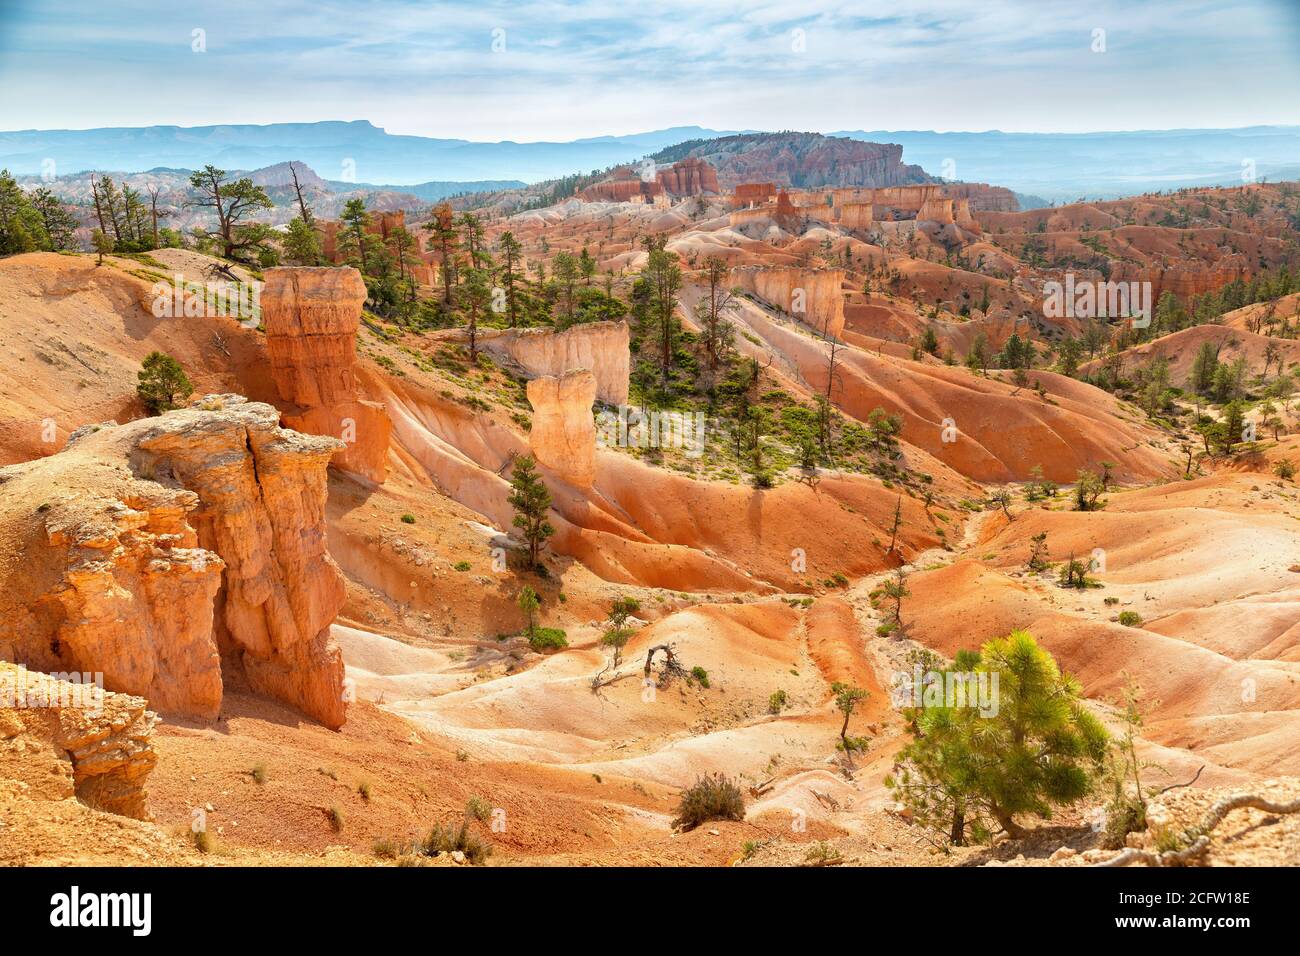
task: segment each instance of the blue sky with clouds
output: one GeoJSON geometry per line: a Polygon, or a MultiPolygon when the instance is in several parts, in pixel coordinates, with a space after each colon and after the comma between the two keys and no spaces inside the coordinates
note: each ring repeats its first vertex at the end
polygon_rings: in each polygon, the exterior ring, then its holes
{"type": "Polygon", "coordinates": [[[1295,0],[1075,0],[900,0],[741,0],[433,3],[404,0],[234,0],[188,3],[133,0],[0,0],[0,129],[368,119],[391,132],[485,140],[565,139],[694,124],[716,128],[1070,131],[1300,123],[1300,3],[1295,0]],[[195,30],[202,31],[205,52],[195,52],[195,30]]]}

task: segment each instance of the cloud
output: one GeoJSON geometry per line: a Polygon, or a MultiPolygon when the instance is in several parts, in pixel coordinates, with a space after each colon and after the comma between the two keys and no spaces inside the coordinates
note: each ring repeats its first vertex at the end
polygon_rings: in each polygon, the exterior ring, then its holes
{"type": "Polygon", "coordinates": [[[618,0],[439,3],[398,0],[224,0],[179,6],[143,0],[71,0],[59,5],[19,0],[0,11],[0,124],[2,128],[370,119],[391,131],[474,138],[564,138],[693,123],[730,128],[927,128],[1084,129],[1297,122],[1297,26],[1282,0],[1230,3],[1225,0],[1094,0],[1086,6],[1063,0],[903,0],[889,5],[841,0],[734,0],[673,0],[637,5],[618,0]],[[193,30],[205,30],[206,53],[191,51],[193,30]],[[1106,53],[1093,53],[1094,30],[1105,30],[1106,53]]]}

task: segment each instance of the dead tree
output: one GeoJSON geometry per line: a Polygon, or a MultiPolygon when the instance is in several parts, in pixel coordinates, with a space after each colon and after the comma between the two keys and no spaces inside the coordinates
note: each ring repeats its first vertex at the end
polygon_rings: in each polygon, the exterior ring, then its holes
{"type": "Polygon", "coordinates": [[[685,680],[688,675],[676,654],[674,644],[661,644],[653,646],[648,649],[643,671],[643,680],[650,680],[654,656],[657,651],[663,651],[664,661],[657,684],[661,688],[667,686],[675,676],[685,680]]]}
{"type": "Polygon", "coordinates": [[[1267,813],[1283,815],[1300,812],[1300,798],[1284,803],[1277,803],[1253,793],[1228,795],[1215,803],[1202,820],[1199,826],[1187,833],[1189,837],[1195,835],[1193,842],[1185,849],[1155,852],[1139,848],[1129,848],[1110,860],[1095,865],[1107,867],[1120,867],[1135,862],[1140,862],[1153,866],[1180,866],[1195,862],[1209,849],[1211,832],[1231,811],[1241,808],[1253,808],[1267,813]]]}
{"type": "Polygon", "coordinates": [[[296,164],[290,161],[289,166],[298,203],[300,207],[301,217],[304,223],[309,226],[313,224],[313,217],[310,209],[305,200],[302,187],[299,181],[296,170],[296,164]]]}

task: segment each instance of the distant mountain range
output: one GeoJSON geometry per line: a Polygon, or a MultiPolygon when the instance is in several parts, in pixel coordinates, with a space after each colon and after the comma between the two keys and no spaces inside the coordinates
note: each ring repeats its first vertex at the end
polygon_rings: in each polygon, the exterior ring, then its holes
{"type": "Polygon", "coordinates": [[[15,174],[41,174],[44,161],[52,159],[59,174],[99,169],[133,172],[159,167],[195,169],[209,163],[228,169],[255,169],[290,160],[303,161],[328,180],[393,184],[409,192],[411,185],[439,181],[478,190],[483,180],[533,182],[601,168],[634,159],[681,141],[717,133],[691,126],[628,136],[584,139],[571,142],[489,143],[390,134],[366,121],[191,127],[160,126],[137,128],[0,132],[0,168],[8,167],[15,174]]]}
{"type": "Polygon", "coordinates": [[[1050,133],[959,132],[854,130],[829,134],[870,141],[901,144],[906,162],[919,164],[929,173],[944,178],[993,183],[1062,203],[1082,198],[1108,198],[1192,186],[1241,185],[1247,175],[1272,181],[1300,179],[1300,126],[1259,126],[1234,129],[1199,129],[1068,134],[1050,133]]]}
{"type": "MultiPolygon", "coordinates": [[[[460,192],[497,190],[631,162],[682,143],[754,132],[683,126],[624,136],[595,137],[567,142],[493,143],[390,134],[366,121],[191,127],[158,127],[0,132],[0,166],[17,174],[40,175],[51,168],[60,175],[93,169],[136,173],[160,167],[190,169],[211,163],[227,169],[259,169],[292,160],[305,162],[337,189],[403,192],[431,202],[460,192]]],[[[1110,197],[1186,186],[1235,184],[1250,176],[1272,180],[1300,178],[1300,127],[1259,126],[1250,128],[1088,133],[1084,134],[851,130],[830,134],[873,143],[902,145],[904,162],[920,166],[931,176],[1001,185],[1056,201],[1110,197]]]]}

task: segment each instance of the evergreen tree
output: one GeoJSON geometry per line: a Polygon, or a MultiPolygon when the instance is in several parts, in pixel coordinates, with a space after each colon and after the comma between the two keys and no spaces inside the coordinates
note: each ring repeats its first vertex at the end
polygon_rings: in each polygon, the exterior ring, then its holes
{"type": "Polygon", "coordinates": [[[522,246],[511,231],[506,231],[501,236],[499,241],[502,258],[501,273],[509,327],[516,328],[518,321],[518,308],[516,283],[520,278],[519,268],[521,261],[522,246]]]}
{"type": "Polygon", "coordinates": [[[363,199],[355,198],[347,201],[339,219],[347,226],[342,231],[341,242],[348,259],[354,262],[363,276],[373,274],[368,265],[366,236],[370,218],[363,199]]]}
{"type": "Polygon", "coordinates": [[[74,234],[79,225],[78,219],[60,202],[52,191],[44,186],[32,191],[30,198],[32,206],[40,217],[47,242],[44,246],[53,252],[71,249],[74,243],[74,234]]]}
{"type": "Polygon", "coordinates": [[[146,358],[138,375],[137,393],[151,414],[157,414],[175,408],[192,394],[193,387],[181,366],[175,359],[164,353],[153,351],[146,358]]]}
{"type": "Polygon", "coordinates": [[[535,638],[537,613],[541,603],[538,595],[530,586],[526,585],[521,589],[517,599],[517,604],[526,616],[526,633],[531,644],[535,638]]]}
{"type": "Polygon", "coordinates": [[[262,187],[254,185],[249,177],[232,182],[228,180],[226,172],[209,164],[191,175],[189,183],[197,196],[188,205],[212,210],[218,221],[218,231],[212,238],[218,243],[221,255],[228,259],[245,262],[259,256],[273,236],[267,224],[247,221],[247,217],[262,209],[271,209],[274,205],[262,187]]]}
{"type": "Polygon", "coordinates": [[[596,261],[590,254],[586,246],[582,248],[577,264],[579,271],[584,280],[585,285],[590,286],[597,269],[597,265],[596,261]]]}
{"type": "Polygon", "coordinates": [[[298,217],[294,217],[288,224],[283,243],[284,252],[288,261],[297,265],[316,266],[324,262],[319,236],[314,227],[298,217]]]}
{"type": "Polygon", "coordinates": [[[705,264],[705,279],[707,286],[707,295],[695,307],[696,323],[700,326],[702,342],[708,355],[710,368],[717,369],[722,360],[734,346],[734,326],[724,318],[724,313],[734,305],[734,292],[723,287],[728,271],[725,261],[716,256],[709,256],[705,264]]]}
{"type": "Polygon", "coordinates": [[[435,207],[430,223],[427,249],[438,254],[442,273],[443,301],[449,307],[453,301],[453,291],[457,281],[457,258],[460,245],[459,235],[456,225],[454,213],[449,203],[444,201],[435,207]]]}
{"type": "Polygon", "coordinates": [[[27,195],[7,170],[0,171],[0,256],[36,251],[43,247],[48,248],[48,239],[39,213],[27,195]]]}
{"type": "Polygon", "coordinates": [[[554,527],[548,522],[547,517],[552,501],[550,493],[535,469],[535,462],[531,456],[525,455],[515,460],[511,484],[513,489],[507,501],[515,511],[512,526],[519,528],[529,551],[529,564],[532,569],[539,569],[539,554],[547,539],[555,533],[554,527]]]}
{"type": "Polygon", "coordinates": [[[1025,814],[1048,819],[1055,808],[1074,804],[1094,791],[1110,746],[1107,731],[1085,706],[1077,681],[1061,674],[1053,658],[1026,632],[1016,630],[1008,637],[987,642],[976,659],[969,655],[953,668],[985,677],[990,693],[996,676],[996,713],[989,713],[965,701],[948,700],[911,709],[915,738],[900,752],[895,771],[887,781],[918,822],[943,834],[954,844],[964,844],[967,834],[986,840],[996,824],[1014,838],[1025,835],[1016,818],[1025,814]]]}
{"type": "Polygon", "coordinates": [[[559,252],[552,261],[552,275],[558,291],[557,300],[560,310],[556,326],[561,329],[567,328],[573,324],[576,298],[576,286],[579,275],[578,261],[568,252],[559,252]]]}
{"type": "Polygon", "coordinates": [[[1217,346],[1206,340],[1201,345],[1193,364],[1190,379],[1191,386],[1194,391],[1201,394],[1208,394],[1214,382],[1219,366],[1217,346]]]}
{"type": "Polygon", "coordinates": [[[97,265],[102,265],[104,255],[108,254],[112,254],[115,248],[115,243],[113,237],[98,229],[92,231],[91,239],[93,248],[97,254],[97,265]]]}

